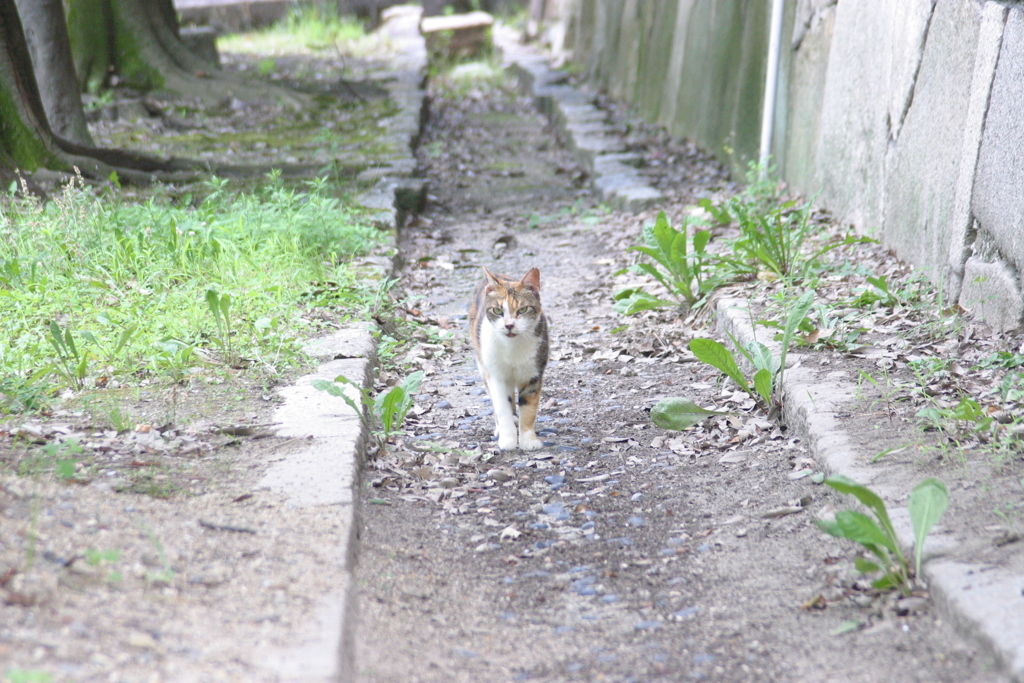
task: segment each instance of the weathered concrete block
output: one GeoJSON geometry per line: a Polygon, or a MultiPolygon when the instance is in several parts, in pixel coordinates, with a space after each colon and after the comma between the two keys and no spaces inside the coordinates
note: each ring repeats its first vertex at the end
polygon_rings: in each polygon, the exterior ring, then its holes
{"type": "Polygon", "coordinates": [[[219,53],[216,46],[217,32],[212,26],[182,26],[179,31],[179,36],[182,42],[193,53],[216,66],[220,65],[219,53]]]}
{"type": "Polygon", "coordinates": [[[879,0],[869,11],[855,3],[839,3],[837,7],[823,99],[817,163],[822,191],[821,199],[843,220],[852,222],[862,228],[881,227],[884,214],[885,165],[890,135],[897,135],[914,94],[914,76],[919,66],[931,8],[931,0],[879,0]]]}
{"type": "Polygon", "coordinates": [[[622,168],[627,169],[621,172],[612,174],[606,174],[595,177],[593,184],[603,198],[607,198],[613,191],[623,188],[640,186],[646,184],[633,168],[626,167],[622,168]]]}
{"type": "Polygon", "coordinates": [[[492,49],[491,32],[494,21],[492,16],[486,12],[479,11],[456,15],[423,17],[420,22],[420,31],[424,38],[430,62],[450,62],[474,58],[490,54],[492,49]]]}
{"type": "Polygon", "coordinates": [[[559,105],[584,105],[592,103],[593,97],[567,85],[544,85],[534,89],[533,93],[536,104],[545,116],[553,117],[559,105]]]}
{"type": "Polygon", "coordinates": [[[555,107],[554,118],[557,125],[562,128],[568,125],[591,123],[604,123],[607,119],[607,114],[592,104],[570,104],[563,102],[558,102],[555,107]]]}
{"type": "Polygon", "coordinates": [[[827,67],[835,16],[835,6],[831,5],[799,19],[807,24],[797,42],[794,34],[791,44],[793,52],[788,57],[788,85],[779,89],[784,95],[786,114],[785,125],[779,128],[785,137],[785,143],[774,147],[773,161],[787,182],[810,197],[820,189],[817,178],[818,141],[827,67]]]}
{"type": "Polygon", "coordinates": [[[175,0],[174,5],[181,18],[181,23],[210,26],[222,33],[232,33],[268,26],[286,17],[291,4],[290,0],[175,0]]]}
{"type": "Polygon", "coordinates": [[[625,212],[638,213],[642,211],[664,203],[665,197],[660,191],[648,185],[637,185],[615,189],[606,200],[614,209],[625,212]]]}
{"type": "Polygon", "coordinates": [[[982,121],[967,122],[974,67],[974,58],[981,21],[981,7],[973,3],[943,2],[936,5],[909,109],[902,121],[893,122],[885,194],[885,220],[882,238],[903,259],[916,264],[937,284],[943,278],[949,250],[950,226],[954,219],[954,205],[960,163],[973,165],[982,121]],[[964,135],[973,135],[975,142],[973,149],[963,144],[964,135]]]}
{"type": "Polygon", "coordinates": [[[596,156],[604,154],[625,152],[626,148],[624,141],[616,137],[607,137],[595,135],[587,135],[572,138],[569,145],[578,163],[593,174],[594,168],[594,163],[596,156]]]}
{"type": "Polygon", "coordinates": [[[1024,314],[1024,301],[1015,272],[1003,262],[986,262],[977,257],[970,257],[964,266],[964,277],[959,301],[961,306],[1000,331],[1008,331],[1020,327],[1024,314]]]}
{"type": "Polygon", "coordinates": [[[593,173],[596,175],[619,175],[631,173],[636,175],[635,166],[630,166],[619,161],[617,157],[626,155],[612,154],[607,155],[600,155],[594,158],[593,173]]]}
{"type": "MultiPolygon", "coordinates": [[[[1008,9],[998,63],[992,84],[973,193],[972,209],[981,229],[991,236],[1002,254],[1019,272],[1024,266],[1024,143],[1024,118],[1021,114],[1024,101],[1024,8],[1014,6],[1008,9]]],[[[967,275],[965,270],[965,288],[967,275]]]]}
{"type": "Polygon", "coordinates": [[[963,269],[968,256],[968,234],[973,222],[972,205],[977,164],[994,75],[1001,45],[1006,16],[1006,7],[995,2],[987,2],[982,9],[968,107],[964,125],[964,133],[954,201],[953,216],[948,227],[949,252],[947,256],[946,280],[951,299],[957,299],[963,276],[963,269]]]}

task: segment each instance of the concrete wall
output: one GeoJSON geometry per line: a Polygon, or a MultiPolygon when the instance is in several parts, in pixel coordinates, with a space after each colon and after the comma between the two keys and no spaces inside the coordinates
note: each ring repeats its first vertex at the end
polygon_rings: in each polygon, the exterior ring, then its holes
{"type": "MultiPolygon", "coordinates": [[[[772,157],[783,179],[862,231],[879,237],[902,258],[919,267],[954,300],[1003,331],[1020,327],[1024,319],[1020,274],[1024,269],[1024,5],[975,0],[786,0],[780,77],[772,157]]],[[[572,56],[594,86],[635,103],[639,113],[677,135],[691,138],[741,175],[758,151],[768,35],[769,0],[549,0],[548,12],[564,21],[572,56]]]]}

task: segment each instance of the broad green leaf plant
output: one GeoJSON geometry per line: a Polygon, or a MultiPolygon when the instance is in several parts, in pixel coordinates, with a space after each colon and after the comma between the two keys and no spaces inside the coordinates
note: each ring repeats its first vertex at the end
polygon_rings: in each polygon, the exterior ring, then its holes
{"type": "Polygon", "coordinates": [[[312,380],[311,385],[316,389],[340,398],[356,412],[368,430],[373,430],[373,424],[367,414],[366,408],[370,409],[374,418],[381,421],[382,431],[372,431],[380,446],[386,443],[393,434],[400,431],[405,418],[413,403],[414,396],[424,376],[423,371],[417,371],[407,375],[398,385],[372,399],[368,389],[342,375],[337,376],[333,381],[318,379],[312,380]],[[354,387],[359,395],[358,403],[345,390],[345,384],[354,387]]]}
{"type": "Polygon", "coordinates": [[[882,576],[872,582],[872,586],[881,590],[896,588],[908,595],[913,585],[913,577],[919,576],[924,544],[930,530],[943,514],[948,504],[948,491],[943,482],[934,478],[925,479],[914,488],[909,497],[908,508],[914,534],[914,558],[913,571],[899,544],[897,536],[884,502],[878,495],[865,486],[841,475],[825,478],[825,484],[842,493],[853,495],[873,514],[874,518],[860,511],[848,509],[837,512],[834,520],[817,520],[817,525],[828,534],[858,543],[875,556],[878,562],[861,557],[855,560],[856,569],[865,575],[882,571],[882,576]]]}

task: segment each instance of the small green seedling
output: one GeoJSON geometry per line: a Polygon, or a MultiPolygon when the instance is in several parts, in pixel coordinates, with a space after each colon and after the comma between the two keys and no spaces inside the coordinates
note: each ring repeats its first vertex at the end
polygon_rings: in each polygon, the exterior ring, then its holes
{"type": "MultiPolygon", "coordinates": [[[[117,563],[121,557],[121,552],[116,549],[112,549],[100,551],[93,548],[89,548],[84,551],[84,559],[88,565],[99,568],[117,563]]],[[[111,583],[116,583],[120,581],[122,577],[121,572],[112,568],[105,579],[111,583]]]]}
{"type": "Polygon", "coordinates": [[[825,532],[860,544],[878,559],[878,563],[859,557],[854,563],[858,571],[866,574],[883,571],[882,577],[872,582],[872,586],[879,589],[897,588],[907,595],[912,585],[912,577],[919,575],[924,543],[930,530],[941,517],[948,504],[948,490],[940,480],[933,478],[925,479],[914,488],[909,497],[908,508],[914,533],[915,551],[913,575],[908,561],[900,548],[897,536],[884,503],[880,497],[868,488],[844,476],[837,475],[826,478],[824,483],[842,493],[853,495],[874,514],[875,519],[862,512],[848,509],[837,512],[834,521],[818,520],[817,525],[825,532]]]}
{"type": "Polygon", "coordinates": [[[312,387],[341,398],[357,413],[368,428],[373,428],[363,407],[371,407],[374,417],[380,420],[383,428],[381,433],[382,441],[386,442],[392,434],[400,430],[406,416],[413,403],[413,396],[424,376],[423,371],[416,371],[407,376],[397,385],[373,399],[369,398],[369,390],[339,374],[333,381],[316,379],[311,382],[312,387]],[[360,396],[359,403],[347,394],[344,387],[346,384],[356,388],[360,396]]]}
{"type": "Polygon", "coordinates": [[[70,329],[62,329],[56,321],[51,320],[49,324],[49,340],[57,355],[57,363],[52,370],[77,388],[81,388],[84,384],[88,366],[89,356],[84,350],[80,351],[70,329]]]}
{"type": "Polygon", "coordinates": [[[218,294],[215,290],[211,289],[206,292],[205,299],[208,307],[215,320],[218,333],[218,342],[222,350],[226,355],[226,359],[229,364],[235,361],[232,345],[232,339],[233,333],[230,312],[232,301],[231,297],[228,293],[218,294]]]}

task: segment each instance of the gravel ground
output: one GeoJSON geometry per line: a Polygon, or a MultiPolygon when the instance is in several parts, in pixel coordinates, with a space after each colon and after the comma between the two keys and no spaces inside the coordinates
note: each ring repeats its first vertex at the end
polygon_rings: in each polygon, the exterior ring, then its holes
{"type": "MultiPolygon", "coordinates": [[[[427,371],[408,436],[369,464],[360,573],[362,620],[357,663],[365,681],[836,681],[996,681],[993,662],[934,613],[925,591],[905,601],[873,594],[852,568],[855,548],[821,533],[812,520],[844,503],[797,471],[817,469],[800,440],[753,410],[748,397],[718,385],[716,372],[688,357],[686,341],[702,333],[677,316],[658,314],[639,321],[625,321],[611,310],[611,295],[623,280],[613,276],[650,214],[633,217],[604,212],[584,188],[581,174],[530,106],[510,89],[436,84],[420,157],[431,183],[434,205],[403,234],[405,304],[410,316],[437,327],[439,339],[426,339],[403,360],[427,371]],[[542,297],[552,330],[552,362],[547,373],[539,427],[549,446],[539,453],[496,453],[490,440],[493,423],[465,335],[467,301],[483,266],[518,277],[533,265],[541,269],[542,297]],[[737,413],[678,435],[652,426],[648,412],[654,398],[681,394],[737,413]]],[[[629,142],[658,163],[647,167],[677,211],[695,198],[734,190],[717,165],[691,147],[633,126],[629,142]]]]}

